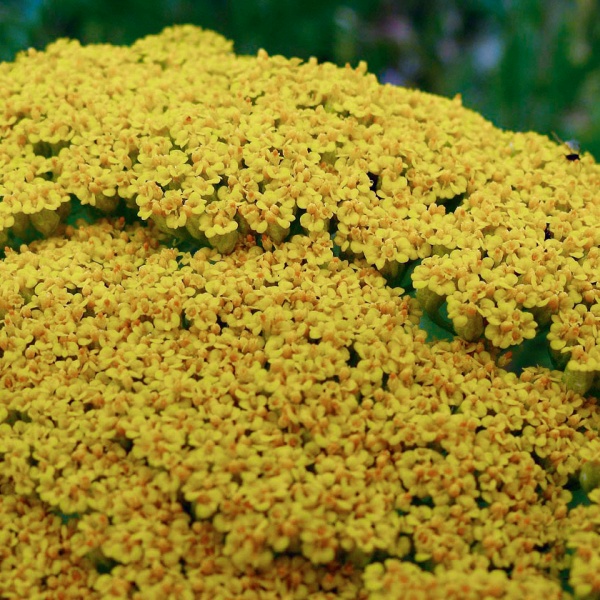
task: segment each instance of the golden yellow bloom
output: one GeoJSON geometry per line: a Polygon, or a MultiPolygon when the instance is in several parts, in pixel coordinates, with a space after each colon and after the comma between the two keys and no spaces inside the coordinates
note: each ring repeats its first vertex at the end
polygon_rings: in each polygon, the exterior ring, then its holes
{"type": "Polygon", "coordinates": [[[600,412],[595,398],[600,367],[598,313],[598,166],[585,154],[575,166],[544,136],[503,132],[454,101],[378,83],[362,63],[354,68],[268,55],[236,56],[229,41],[193,26],[179,26],[126,47],[86,46],[64,40],[1,65],[0,240],[30,242],[6,252],[0,266],[0,588],[17,597],[164,598],[285,597],[391,598],[400,591],[402,598],[561,597],[560,577],[566,570],[576,595],[596,594],[600,412]],[[500,350],[512,347],[516,353],[547,326],[555,371],[535,365],[519,371],[500,350]],[[454,337],[436,342],[420,326],[430,318],[454,337]],[[90,221],[98,209],[108,217],[92,224],[76,220],[81,213],[90,221]],[[584,492],[592,504],[574,506],[584,492]]]}

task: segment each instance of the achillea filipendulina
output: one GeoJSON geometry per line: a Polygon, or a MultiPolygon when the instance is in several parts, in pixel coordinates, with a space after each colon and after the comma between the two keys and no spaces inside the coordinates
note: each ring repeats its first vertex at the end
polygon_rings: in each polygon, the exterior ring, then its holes
{"type": "Polygon", "coordinates": [[[230,43],[214,33],[183,25],[139,41],[128,49],[59,40],[44,52],[31,50],[0,66],[0,231],[7,246],[0,270],[0,588],[4,594],[22,597],[111,598],[321,597],[330,598],[561,596],[561,572],[580,598],[597,592],[597,498],[600,485],[600,414],[593,394],[600,363],[598,352],[598,167],[585,153],[576,164],[565,159],[561,148],[540,135],[501,132],[459,102],[377,83],[363,63],[354,69],[278,57],[234,55],[230,43]],[[547,335],[557,370],[529,366],[519,374],[506,371],[511,359],[498,353],[535,337],[547,335]],[[425,315],[454,334],[452,341],[429,341],[420,326],[425,315]],[[582,493],[594,503],[576,507],[582,493]]]}

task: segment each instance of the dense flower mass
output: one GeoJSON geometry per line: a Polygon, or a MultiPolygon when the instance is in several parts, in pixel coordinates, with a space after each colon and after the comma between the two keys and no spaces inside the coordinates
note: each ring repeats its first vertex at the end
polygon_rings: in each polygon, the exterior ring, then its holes
{"type": "Polygon", "coordinates": [[[219,35],[182,25],[124,47],[88,46],[65,40],[0,65],[0,234],[7,247],[0,265],[0,597],[49,599],[382,598],[594,598],[600,594],[600,412],[595,397],[600,369],[600,170],[589,155],[567,161],[564,148],[539,135],[502,132],[455,101],[378,83],[362,64],[355,69],[266,55],[237,56],[219,35]],[[556,370],[534,365],[513,373],[505,350],[539,337],[546,341],[556,370]],[[427,318],[452,332],[452,340],[431,340],[420,326],[427,318]]]}

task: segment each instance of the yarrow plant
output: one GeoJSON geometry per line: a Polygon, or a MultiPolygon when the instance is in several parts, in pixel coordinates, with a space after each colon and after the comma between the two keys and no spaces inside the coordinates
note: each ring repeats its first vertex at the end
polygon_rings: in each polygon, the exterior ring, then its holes
{"type": "Polygon", "coordinates": [[[6,248],[0,266],[0,597],[53,599],[382,598],[597,598],[600,591],[600,414],[596,401],[600,368],[600,169],[588,154],[568,161],[564,147],[539,134],[503,132],[454,100],[378,83],[362,63],[356,69],[274,56],[237,56],[226,39],[195,27],[179,25],[125,47],[58,41],[42,52],[31,50],[0,66],[0,235],[6,248]],[[510,355],[532,340],[540,340],[554,365],[516,368],[510,355]],[[448,331],[447,339],[432,339],[421,326],[433,322],[448,331]]]}

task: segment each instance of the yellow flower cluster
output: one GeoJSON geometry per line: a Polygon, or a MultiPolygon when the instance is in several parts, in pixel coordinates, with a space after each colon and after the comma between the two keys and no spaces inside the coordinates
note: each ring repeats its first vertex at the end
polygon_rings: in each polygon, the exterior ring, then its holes
{"type": "Polygon", "coordinates": [[[279,243],[298,233],[329,233],[343,258],[363,258],[390,279],[416,265],[412,278],[422,303],[439,321],[439,308],[447,309],[447,327],[469,342],[484,337],[501,350],[523,343],[552,321],[549,339],[570,387],[584,392],[591,388],[600,369],[597,353],[598,328],[584,328],[585,338],[565,344],[562,334],[577,315],[596,314],[600,246],[600,170],[589,155],[569,162],[562,147],[539,135],[502,132],[476,114],[462,108],[459,97],[451,101],[410,90],[379,84],[362,63],[355,69],[269,56],[262,50],[257,57],[235,56],[230,43],[216,34],[188,26],[171,28],[127,47],[87,46],[61,39],[43,52],[31,50],[0,66],[0,168],[0,243],[62,232],[69,212],[85,204],[108,214],[128,207],[169,234],[229,253],[246,238],[279,243]]]}
{"type": "Polygon", "coordinates": [[[551,600],[560,600],[564,598],[560,585],[541,576],[529,573],[509,579],[505,571],[497,570],[491,571],[476,567],[468,574],[456,569],[438,569],[435,574],[423,570],[413,564],[392,559],[387,559],[384,564],[378,563],[367,566],[365,573],[366,587],[369,591],[369,600],[479,600],[483,598],[547,598],[551,600]]]}
{"type": "MultiPolygon", "coordinates": [[[[592,504],[585,506],[580,506],[572,511],[571,526],[569,530],[568,541],[569,550],[573,553],[570,582],[577,598],[594,598],[600,596],[600,555],[598,551],[600,540],[600,489],[594,489],[589,495],[592,504]]],[[[595,444],[596,448],[596,458],[600,458],[597,452],[599,444],[595,444]]]]}
{"type": "MultiPolygon", "coordinates": [[[[559,315],[554,315],[549,337],[551,350],[559,362],[564,362],[563,357],[568,352],[568,362],[565,369],[565,380],[572,389],[584,393],[592,387],[595,379],[600,372],[600,301],[596,300],[593,304],[577,304],[569,310],[562,311],[559,315]]],[[[600,269],[596,272],[600,274],[600,269]]]]}
{"type": "Polygon", "coordinates": [[[565,571],[577,598],[599,594],[600,409],[591,393],[600,369],[600,251],[600,169],[588,155],[569,162],[562,148],[539,135],[502,132],[455,101],[377,83],[364,64],[355,69],[279,57],[234,55],[230,43],[212,32],[182,25],[124,47],[87,46],[61,39],[43,52],[30,50],[0,68],[0,242],[10,244],[0,265],[0,594],[4,597],[103,599],[330,598],[559,597],[565,571]],[[518,375],[500,368],[496,350],[523,344],[545,327],[558,370],[529,367],[518,375]],[[420,325],[424,313],[458,335],[451,341],[429,342],[420,325]],[[187,253],[164,243],[174,237],[195,247],[187,253]],[[572,490],[589,495],[591,506],[578,506],[572,490]],[[400,286],[410,273],[416,300],[400,286]],[[98,222],[73,221],[82,213],[98,222]]]}
{"type": "MultiPolygon", "coordinates": [[[[595,402],[565,388],[555,372],[529,368],[519,378],[498,368],[482,343],[426,342],[416,301],[392,286],[365,259],[351,262],[334,257],[332,239],[324,232],[295,237],[266,251],[248,240],[227,256],[206,248],[191,254],[162,246],[152,228],[127,227],[122,219],[66,229],[64,237],[35,242],[7,254],[0,266],[0,280],[13,283],[1,294],[5,312],[0,337],[0,520],[3,566],[0,587],[9,597],[126,598],[312,597],[377,599],[405,584],[418,597],[425,588],[433,599],[449,588],[458,597],[544,593],[558,598],[559,572],[571,566],[567,544],[579,543],[570,509],[572,481],[582,477],[590,494],[600,481],[596,459],[600,457],[600,412],[595,402]]],[[[578,586],[588,563],[574,561],[573,579],[578,586]]]]}

